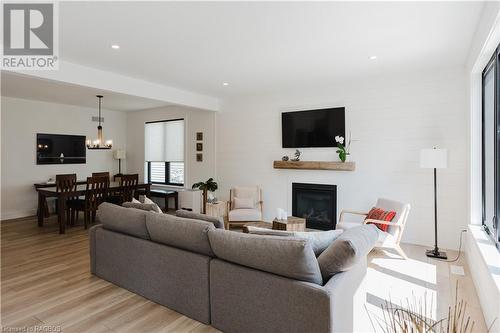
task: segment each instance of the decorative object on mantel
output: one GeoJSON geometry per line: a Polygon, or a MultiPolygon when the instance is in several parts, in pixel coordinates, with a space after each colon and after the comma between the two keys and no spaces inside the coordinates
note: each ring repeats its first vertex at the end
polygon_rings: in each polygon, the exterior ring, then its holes
{"type": "Polygon", "coordinates": [[[205,182],[198,182],[192,185],[192,189],[199,189],[202,191],[203,195],[203,214],[206,214],[206,208],[208,197],[208,191],[213,192],[217,190],[218,188],[218,184],[212,179],[214,178],[210,178],[205,182]]]}
{"type": "Polygon", "coordinates": [[[355,162],[326,161],[300,161],[296,162],[292,161],[283,161],[275,160],[273,163],[273,167],[276,169],[297,169],[320,170],[327,170],[350,171],[355,171],[355,162]]]}
{"type": "Polygon", "coordinates": [[[300,157],[301,153],[300,150],[296,149],[295,153],[294,154],[294,158],[290,161],[296,162],[300,161],[300,157]]]}
{"type": "Polygon", "coordinates": [[[103,95],[95,95],[98,99],[98,130],[97,139],[92,141],[88,139],[86,144],[88,149],[111,149],[112,147],[112,140],[110,140],[104,141],[103,136],[103,132],[101,124],[101,107],[103,95]]]}
{"type": "Polygon", "coordinates": [[[286,155],[282,157],[282,161],[288,161],[289,159],[290,158],[286,155]]]}
{"type": "Polygon", "coordinates": [[[422,149],[420,153],[420,168],[429,168],[433,169],[434,189],[434,226],[435,240],[434,249],[426,251],[426,256],[429,257],[441,259],[447,259],[446,252],[439,250],[438,245],[437,234],[438,230],[437,225],[437,169],[447,168],[447,149],[438,149],[435,147],[432,149],[422,149]]]}
{"type": "Polygon", "coordinates": [[[344,137],[340,136],[336,136],[335,139],[338,148],[336,152],[338,153],[339,157],[339,158],[342,162],[346,162],[347,156],[350,155],[349,150],[351,141],[350,134],[349,135],[349,139],[344,147],[344,137]]]}
{"type": "Polygon", "coordinates": [[[119,161],[119,170],[118,174],[115,175],[115,177],[120,177],[122,176],[121,169],[121,161],[122,159],[126,159],[126,151],[122,149],[118,149],[116,150],[115,150],[113,155],[114,159],[119,161]]]}

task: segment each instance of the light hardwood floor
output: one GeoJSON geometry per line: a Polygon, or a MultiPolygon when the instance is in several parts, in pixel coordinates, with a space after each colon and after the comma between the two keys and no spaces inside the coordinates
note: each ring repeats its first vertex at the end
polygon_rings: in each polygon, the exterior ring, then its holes
{"type": "MultiPolygon", "coordinates": [[[[205,325],[91,275],[89,271],[88,240],[87,231],[80,226],[69,228],[65,235],[58,235],[55,217],[51,217],[43,228],[37,228],[35,217],[1,222],[1,326],[8,328],[44,327],[69,332],[219,332],[210,326],[205,325]]],[[[366,306],[369,312],[380,314],[380,304],[386,299],[398,304],[413,294],[417,296],[425,295],[436,304],[433,319],[441,318],[447,311],[448,304],[452,302],[454,286],[457,279],[460,284],[460,295],[466,299],[476,328],[474,332],[485,332],[486,328],[473,285],[466,267],[464,276],[452,275],[449,271],[450,264],[425,258],[423,246],[405,245],[404,249],[410,260],[402,260],[398,256],[375,250],[370,256],[370,266],[368,270],[368,290],[366,306]]],[[[462,257],[455,265],[465,265],[462,257]]]]}

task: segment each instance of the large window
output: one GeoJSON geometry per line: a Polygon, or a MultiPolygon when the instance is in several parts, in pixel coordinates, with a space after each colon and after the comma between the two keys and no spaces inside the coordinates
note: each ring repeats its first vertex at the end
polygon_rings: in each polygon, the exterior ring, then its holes
{"type": "Polygon", "coordinates": [[[483,204],[483,225],[486,231],[499,247],[498,219],[500,210],[500,140],[500,91],[499,54],[497,50],[482,73],[482,160],[483,204]]]}
{"type": "Polygon", "coordinates": [[[180,186],[184,185],[184,119],[176,119],[174,120],[151,122],[145,124],[145,156],[147,177],[148,181],[154,184],[175,185],[180,186]]]}

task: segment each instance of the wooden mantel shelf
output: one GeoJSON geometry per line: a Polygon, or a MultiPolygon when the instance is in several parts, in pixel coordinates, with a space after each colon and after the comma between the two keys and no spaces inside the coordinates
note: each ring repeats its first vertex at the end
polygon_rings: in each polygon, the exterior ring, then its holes
{"type": "Polygon", "coordinates": [[[346,162],[324,161],[287,161],[275,160],[272,166],[276,169],[296,169],[319,170],[327,170],[350,171],[355,171],[355,162],[346,162]]]}

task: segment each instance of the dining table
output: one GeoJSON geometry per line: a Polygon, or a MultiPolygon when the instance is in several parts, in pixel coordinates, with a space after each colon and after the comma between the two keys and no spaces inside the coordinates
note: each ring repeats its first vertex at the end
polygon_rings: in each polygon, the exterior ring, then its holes
{"type": "MultiPolygon", "coordinates": [[[[86,193],[86,180],[77,180],[75,190],[70,192],[58,192],[55,183],[35,183],[34,186],[38,194],[38,208],[37,210],[38,226],[42,228],[45,218],[50,216],[47,203],[47,199],[52,197],[57,199],[57,209],[59,228],[59,233],[64,235],[66,225],[65,216],[66,204],[67,198],[84,196],[86,193]]],[[[109,183],[108,191],[111,193],[119,191],[122,187],[120,183],[114,181],[109,183]]],[[[149,196],[151,185],[150,183],[138,183],[137,189],[145,191],[146,196],[149,196]]]]}

